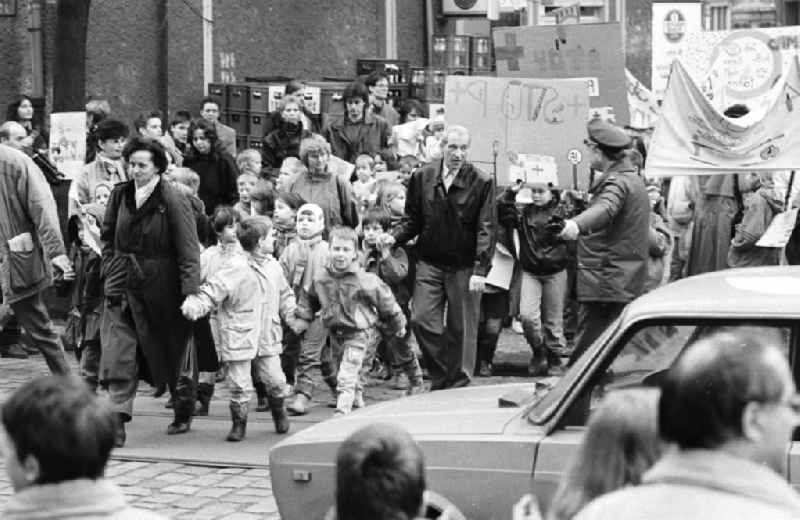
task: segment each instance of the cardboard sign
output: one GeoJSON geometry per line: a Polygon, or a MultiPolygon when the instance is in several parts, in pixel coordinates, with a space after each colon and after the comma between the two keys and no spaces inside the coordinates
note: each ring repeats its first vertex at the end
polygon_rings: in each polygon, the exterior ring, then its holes
{"type": "Polygon", "coordinates": [[[50,158],[60,172],[64,173],[67,178],[74,179],[82,172],[84,166],[86,153],[86,112],[64,112],[62,113],[52,113],[50,117],[50,140],[49,144],[50,158]]]}
{"type": "Polygon", "coordinates": [[[630,126],[637,129],[646,129],[654,127],[660,114],[660,109],[651,91],[644,86],[627,68],[626,70],[627,87],[630,115],[630,126]]]}
{"type": "Polygon", "coordinates": [[[629,123],[628,106],[625,86],[624,63],[625,56],[620,23],[543,26],[531,26],[511,28],[498,28],[493,30],[497,73],[498,77],[551,78],[597,78],[598,96],[591,99],[591,107],[613,106],[617,124],[623,125],[629,123]]]}
{"type": "Polygon", "coordinates": [[[651,86],[654,94],[659,101],[663,99],[672,62],[677,59],[681,59],[686,48],[684,44],[688,33],[702,31],[702,9],[701,2],[695,3],[652,3],[652,46],[651,63],[652,75],[651,86]]]}
{"type": "Polygon", "coordinates": [[[512,183],[519,181],[529,184],[549,184],[557,188],[559,184],[557,173],[557,166],[554,157],[546,155],[528,154],[518,154],[516,162],[509,165],[509,178],[512,183]]]}
{"type": "Polygon", "coordinates": [[[464,125],[471,133],[470,159],[490,173],[494,158],[493,151],[497,151],[497,177],[499,185],[507,185],[513,182],[509,173],[509,152],[554,156],[560,185],[569,187],[571,167],[566,158],[570,149],[581,147],[586,134],[586,115],[589,110],[589,98],[584,81],[571,79],[519,79],[470,76],[448,76],[446,81],[445,102],[448,124],[464,125]]]}
{"type": "Polygon", "coordinates": [[[652,137],[646,164],[648,176],[728,174],[738,172],[792,170],[800,163],[800,78],[796,59],[788,73],[775,88],[779,94],[762,119],[745,125],[741,120],[727,118],[718,112],[695,84],[679,61],[674,62],[669,85],[662,108],[662,113],[652,137]]]}
{"type": "Polygon", "coordinates": [[[775,216],[765,232],[756,244],[757,247],[779,248],[783,248],[788,242],[794,229],[797,219],[799,208],[794,208],[792,210],[780,213],[775,216]]]}
{"type": "Polygon", "coordinates": [[[498,243],[495,248],[489,273],[487,273],[486,282],[488,284],[501,289],[508,290],[510,286],[513,274],[515,262],[513,255],[507,250],[503,244],[498,243]]]}

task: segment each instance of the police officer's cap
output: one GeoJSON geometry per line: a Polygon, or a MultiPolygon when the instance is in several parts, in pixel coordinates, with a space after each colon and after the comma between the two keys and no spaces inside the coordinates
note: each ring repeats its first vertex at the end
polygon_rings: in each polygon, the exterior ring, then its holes
{"type": "Polygon", "coordinates": [[[587,125],[587,131],[590,140],[601,145],[613,148],[628,148],[631,144],[631,138],[623,129],[600,118],[593,118],[587,125]]]}

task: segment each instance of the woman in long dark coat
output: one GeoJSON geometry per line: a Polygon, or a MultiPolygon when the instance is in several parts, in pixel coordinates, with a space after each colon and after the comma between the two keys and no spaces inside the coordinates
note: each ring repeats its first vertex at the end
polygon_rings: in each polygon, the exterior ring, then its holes
{"type": "Polygon", "coordinates": [[[196,352],[189,342],[190,324],[182,316],[180,307],[184,297],[197,291],[200,279],[199,246],[194,215],[188,199],[161,176],[168,165],[164,148],[157,141],[136,137],[128,143],[123,153],[133,180],[117,185],[111,194],[103,225],[103,275],[105,282],[105,306],[101,326],[102,349],[100,379],[108,389],[117,421],[116,446],[123,446],[125,441],[124,423],[131,420],[134,399],[140,378],[157,385],[166,382],[174,398],[174,420],[167,430],[168,434],[184,433],[189,430],[194,405],[197,379],[196,352]]]}

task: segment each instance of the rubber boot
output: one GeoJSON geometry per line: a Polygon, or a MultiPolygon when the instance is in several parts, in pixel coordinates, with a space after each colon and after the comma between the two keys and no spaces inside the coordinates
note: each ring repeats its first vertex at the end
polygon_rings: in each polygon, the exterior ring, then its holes
{"type": "Polygon", "coordinates": [[[284,406],[284,397],[268,397],[269,405],[275,428],[276,433],[283,434],[287,433],[290,428],[290,424],[288,416],[284,406]]]}
{"type": "Polygon", "coordinates": [[[243,440],[246,434],[248,407],[248,403],[231,402],[229,406],[232,420],[232,427],[226,439],[227,441],[234,442],[238,442],[243,440]]]}
{"type": "Polygon", "coordinates": [[[168,426],[167,435],[183,434],[189,431],[195,406],[196,397],[195,384],[191,379],[182,377],[172,393],[174,400],[173,410],[174,414],[174,421],[168,426]]]}
{"type": "Polygon", "coordinates": [[[214,393],[214,385],[207,383],[199,383],[197,389],[197,401],[195,402],[194,413],[195,416],[208,416],[209,412],[210,403],[214,393]]]}
{"type": "Polygon", "coordinates": [[[534,349],[528,367],[528,375],[534,377],[543,377],[548,375],[549,367],[547,357],[547,351],[545,347],[541,346],[534,349]]]}
{"type": "Polygon", "coordinates": [[[256,412],[264,412],[270,410],[270,406],[268,396],[268,392],[266,384],[263,382],[253,383],[256,391],[257,399],[257,403],[256,412]]]}

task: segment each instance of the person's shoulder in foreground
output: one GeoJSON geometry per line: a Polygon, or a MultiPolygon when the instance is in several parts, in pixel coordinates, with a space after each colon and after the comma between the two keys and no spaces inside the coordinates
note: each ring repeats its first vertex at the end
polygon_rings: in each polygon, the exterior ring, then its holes
{"type": "Polygon", "coordinates": [[[108,403],[98,398],[79,377],[65,375],[52,375],[35,379],[19,388],[2,406],[2,443],[6,472],[15,492],[6,505],[1,518],[14,520],[33,519],[77,519],[98,518],[122,520],[131,519],[159,519],[164,517],[145,511],[132,508],[119,487],[103,476],[114,441],[114,420],[108,403]]]}

